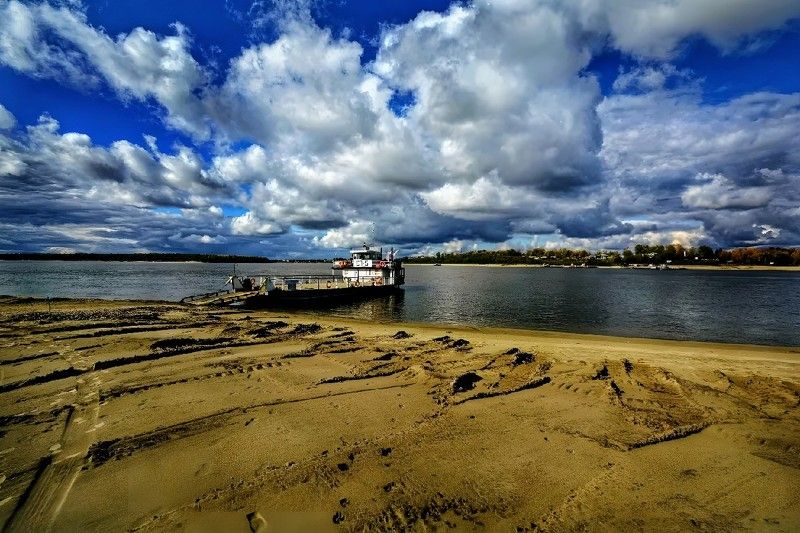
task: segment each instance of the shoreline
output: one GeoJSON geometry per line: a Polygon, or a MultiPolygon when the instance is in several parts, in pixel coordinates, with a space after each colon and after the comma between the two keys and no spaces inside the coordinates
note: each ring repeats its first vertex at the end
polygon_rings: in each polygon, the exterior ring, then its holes
{"type": "MultiPolygon", "coordinates": [[[[678,339],[638,336],[628,336],[560,330],[550,330],[530,328],[495,326],[471,326],[463,324],[440,322],[427,322],[359,319],[328,314],[324,312],[314,312],[303,308],[293,309],[266,309],[254,310],[231,307],[220,307],[215,309],[238,313],[250,313],[283,314],[305,319],[329,323],[348,322],[365,326],[373,324],[387,327],[412,328],[437,331],[457,331],[465,334],[474,333],[525,336],[548,338],[573,337],[586,340],[603,340],[619,342],[642,342],[691,345],[695,347],[724,346],[769,350],[774,349],[796,351],[800,356],[800,344],[793,345],[779,344],[761,344],[712,340],[678,339]]],[[[174,306],[192,308],[191,304],[183,304],[178,301],[158,300],[85,298],[55,297],[49,299],[50,306],[54,311],[58,310],[60,303],[62,308],[88,307],[97,306],[125,307],[133,305],[174,306]]],[[[47,311],[48,301],[47,297],[6,295],[0,294],[0,307],[7,305],[32,305],[31,310],[47,311]]]]}
{"type": "MultiPolygon", "coordinates": [[[[92,259],[80,260],[58,259],[0,259],[0,263],[15,263],[28,261],[39,262],[82,263],[88,262],[103,263],[152,263],[175,264],[197,264],[220,265],[228,264],[247,265],[302,264],[313,264],[328,263],[324,261],[287,261],[277,260],[265,262],[213,262],[193,260],[179,261],[155,260],[112,260],[92,259]]],[[[648,267],[632,267],[620,265],[599,265],[586,267],[563,265],[525,264],[443,263],[437,266],[500,268],[532,268],[581,269],[589,268],[596,269],[643,270],[652,270],[648,267]]],[[[783,271],[800,273],[800,266],[762,265],[676,265],[670,266],[665,270],[747,271],[783,271]]],[[[403,263],[404,267],[426,266],[430,267],[438,265],[431,263],[412,263],[403,263]]]]}
{"type": "Polygon", "coordinates": [[[435,332],[442,331],[467,335],[472,334],[526,337],[533,339],[550,340],[556,341],[561,340],[631,344],[639,343],[677,347],[684,346],[695,348],[720,348],[729,347],[749,350],[786,351],[800,355],[800,345],[756,344],[715,341],[610,335],[598,333],[585,333],[569,331],[532,329],[494,326],[472,326],[438,322],[390,321],[382,322],[370,320],[310,313],[301,311],[273,311],[266,309],[258,312],[290,315],[294,317],[323,322],[327,324],[342,323],[350,323],[366,326],[373,324],[391,328],[403,328],[435,332]]]}
{"type": "Polygon", "coordinates": [[[800,266],[788,266],[766,265],[728,265],[724,266],[704,265],[684,265],[680,267],[689,270],[718,270],[741,271],[779,271],[800,272],[800,266]]]}
{"type": "MultiPolygon", "coordinates": [[[[800,266],[743,265],[676,265],[665,269],[670,271],[685,270],[732,271],[783,271],[800,273],[800,266]]],[[[543,268],[566,269],[584,269],[588,268],[595,269],[640,270],[654,270],[647,267],[629,267],[618,265],[601,265],[589,267],[585,267],[562,265],[520,264],[487,264],[455,263],[443,263],[437,266],[504,268],[543,268]]],[[[432,267],[437,265],[430,263],[404,263],[404,267],[413,266],[428,266],[432,267]]]]}
{"type": "Polygon", "coordinates": [[[573,530],[599,523],[613,530],[674,528],[795,530],[800,526],[800,460],[795,452],[800,445],[800,352],[799,348],[634,338],[502,328],[471,328],[439,324],[385,323],[296,312],[203,307],[126,300],[51,300],[29,299],[0,297],[0,443],[4,480],[0,487],[0,523],[2,528],[30,530],[155,530],[200,528],[248,532],[256,512],[274,530],[408,529],[573,530]]]}

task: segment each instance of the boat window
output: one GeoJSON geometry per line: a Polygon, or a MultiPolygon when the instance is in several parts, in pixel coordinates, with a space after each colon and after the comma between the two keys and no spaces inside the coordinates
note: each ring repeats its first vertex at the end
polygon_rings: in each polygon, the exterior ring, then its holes
{"type": "Polygon", "coordinates": [[[379,251],[374,251],[370,251],[358,252],[352,252],[352,259],[371,259],[378,260],[382,257],[379,251]]]}

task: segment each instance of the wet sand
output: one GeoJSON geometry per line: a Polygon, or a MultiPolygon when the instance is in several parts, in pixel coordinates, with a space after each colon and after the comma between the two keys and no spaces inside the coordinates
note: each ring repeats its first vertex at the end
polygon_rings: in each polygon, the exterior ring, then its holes
{"type": "Polygon", "coordinates": [[[756,530],[797,531],[800,523],[800,349],[634,339],[501,329],[459,329],[442,326],[383,324],[273,312],[247,312],[144,302],[54,301],[0,298],[0,524],[10,531],[54,529],[76,531],[136,530],[251,531],[266,523],[262,531],[441,529],[540,530],[756,530]]]}

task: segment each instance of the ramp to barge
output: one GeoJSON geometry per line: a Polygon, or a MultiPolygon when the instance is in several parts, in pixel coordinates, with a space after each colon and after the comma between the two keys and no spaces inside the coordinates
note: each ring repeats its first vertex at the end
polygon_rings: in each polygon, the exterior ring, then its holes
{"type": "Polygon", "coordinates": [[[228,291],[204,294],[187,297],[180,301],[183,303],[200,306],[222,306],[244,301],[249,298],[260,293],[257,289],[252,291],[228,291]]]}

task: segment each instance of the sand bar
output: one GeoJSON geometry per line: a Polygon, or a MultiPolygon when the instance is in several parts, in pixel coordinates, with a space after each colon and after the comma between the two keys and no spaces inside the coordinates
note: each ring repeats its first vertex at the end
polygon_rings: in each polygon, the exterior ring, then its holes
{"type": "Polygon", "coordinates": [[[377,323],[285,313],[193,308],[152,302],[52,301],[2,298],[0,304],[0,523],[10,530],[208,530],[251,531],[264,521],[267,531],[440,529],[541,530],[798,530],[800,524],[800,348],[648,340],[516,330],[377,323]]]}

